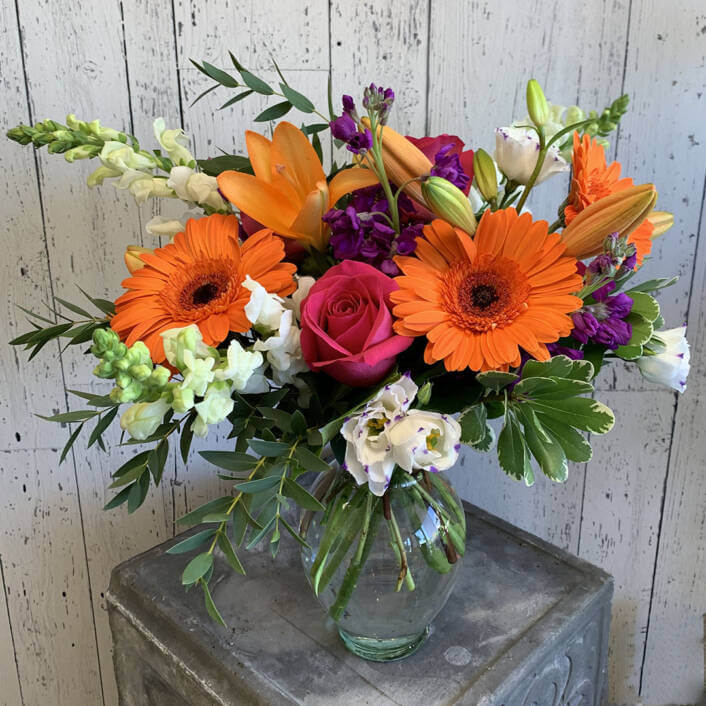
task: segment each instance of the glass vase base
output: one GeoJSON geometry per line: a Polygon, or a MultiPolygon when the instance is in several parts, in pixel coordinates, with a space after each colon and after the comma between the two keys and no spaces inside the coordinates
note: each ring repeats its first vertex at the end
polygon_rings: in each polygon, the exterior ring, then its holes
{"type": "Polygon", "coordinates": [[[339,634],[346,648],[354,654],[368,661],[385,662],[400,660],[405,658],[416,652],[425,642],[429,634],[428,625],[420,634],[410,637],[379,639],[366,637],[354,636],[339,627],[339,634]]]}

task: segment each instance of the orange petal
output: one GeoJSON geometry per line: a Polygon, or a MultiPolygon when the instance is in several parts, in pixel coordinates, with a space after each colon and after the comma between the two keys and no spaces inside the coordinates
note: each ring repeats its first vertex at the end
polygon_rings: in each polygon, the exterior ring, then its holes
{"type": "Polygon", "coordinates": [[[262,181],[251,175],[233,171],[227,171],[222,173],[217,177],[220,190],[232,204],[252,218],[279,233],[287,231],[298,214],[290,202],[284,199],[279,191],[266,182],[262,181]]]}
{"type": "Polygon", "coordinates": [[[308,194],[298,215],[288,231],[282,234],[297,238],[306,245],[312,246],[321,251],[325,249],[328,243],[328,227],[321,219],[328,209],[329,199],[329,194],[326,180],[317,183],[317,188],[308,194]]]}
{"type": "Polygon", "coordinates": [[[256,177],[268,182],[272,181],[271,156],[271,141],[261,134],[248,130],[245,134],[247,151],[256,177]]]}
{"type": "Polygon", "coordinates": [[[338,172],[331,180],[329,184],[329,201],[331,208],[344,195],[358,189],[374,185],[378,183],[378,179],[372,170],[358,167],[354,167],[338,172]]]}
{"type": "Polygon", "coordinates": [[[316,183],[326,178],[320,161],[314,149],[306,136],[301,130],[287,121],[278,124],[274,132],[271,151],[271,161],[273,168],[287,178],[297,191],[303,201],[316,187],[316,183]]]}

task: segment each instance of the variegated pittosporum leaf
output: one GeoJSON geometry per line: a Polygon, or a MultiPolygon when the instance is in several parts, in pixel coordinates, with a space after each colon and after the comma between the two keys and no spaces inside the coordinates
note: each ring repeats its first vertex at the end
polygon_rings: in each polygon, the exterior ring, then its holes
{"type": "MultiPolygon", "coordinates": [[[[563,482],[568,476],[568,461],[585,462],[591,459],[591,446],[580,432],[607,433],[614,425],[614,415],[608,407],[586,395],[592,394],[593,365],[585,360],[574,361],[565,356],[557,356],[546,362],[530,360],[524,365],[520,379],[506,390],[504,425],[498,439],[498,457],[502,468],[510,475],[531,485],[534,481],[531,459],[535,460],[542,472],[552,480],[563,482]]],[[[469,420],[463,426],[478,434],[476,420],[469,420]]]]}

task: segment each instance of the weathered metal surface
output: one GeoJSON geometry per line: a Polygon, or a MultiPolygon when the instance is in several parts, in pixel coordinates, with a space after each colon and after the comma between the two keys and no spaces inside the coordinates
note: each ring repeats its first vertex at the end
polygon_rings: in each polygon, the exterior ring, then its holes
{"type": "Polygon", "coordinates": [[[199,590],[186,593],[178,583],[184,558],[164,554],[171,541],[125,563],[114,570],[108,598],[118,685],[122,706],[181,704],[232,704],[381,705],[485,704],[494,706],[600,704],[604,687],[612,578],[601,570],[468,505],[469,533],[468,549],[454,595],[434,623],[430,639],[418,653],[401,662],[382,664],[365,662],[347,652],[307,586],[295,547],[285,547],[274,563],[266,551],[246,555],[248,576],[235,575],[217,561],[213,595],[229,627],[222,629],[207,617],[199,590]]]}

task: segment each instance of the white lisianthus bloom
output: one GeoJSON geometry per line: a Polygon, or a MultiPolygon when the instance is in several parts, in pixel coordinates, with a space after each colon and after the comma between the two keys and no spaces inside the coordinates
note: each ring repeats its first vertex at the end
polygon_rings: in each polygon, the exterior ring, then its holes
{"type": "Polygon", "coordinates": [[[391,426],[403,419],[416,395],[418,388],[409,375],[402,375],[399,379],[382,387],[378,392],[367,404],[363,411],[348,418],[342,426],[341,433],[347,442],[345,457],[345,469],[352,474],[359,485],[367,482],[371,492],[379,496],[385,493],[396,464],[389,435],[391,426]]]}
{"type": "Polygon", "coordinates": [[[259,352],[245,350],[238,341],[234,340],[229,344],[225,360],[214,371],[214,380],[219,381],[230,381],[234,389],[240,392],[245,391],[251,378],[255,372],[263,363],[263,355],[259,352]]]}
{"type": "Polygon", "coordinates": [[[344,469],[352,474],[359,486],[367,482],[370,492],[377,496],[382,496],[388,487],[395,464],[391,451],[391,445],[385,427],[388,420],[381,406],[376,409],[368,408],[361,414],[350,417],[342,424],[341,433],[347,443],[345,455],[344,469]]]}
{"type": "Polygon", "coordinates": [[[184,355],[185,351],[189,351],[196,356],[201,358],[214,357],[216,351],[204,343],[201,332],[196,324],[191,324],[188,326],[169,329],[161,333],[165,355],[168,362],[181,371],[185,366],[184,355]]]}
{"type": "Polygon", "coordinates": [[[280,321],[285,310],[282,298],[269,292],[261,285],[247,274],[245,280],[241,286],[250,291],[251,295],[249,301],[244,308],[244,312],[249,321],[258,329],[270,332],[279,330],[280,321]]]}
{"type": "Polygon", "coordinates": [[[230,385],[226,382],[215,382],[209,385],[203,400],[195,405],[198,416],[205,425],[217,424],[225,420],[233,409],[234,403],[231,397],[231,390],[230,385]]]}
{"type": "Polygon", "coordinates": [[[195,203],[212,208],[217,211],[226,210],[227,206],[219,192],[216,178],[196,171],[189,166],[176,166],[171,169],[167,184],[181,200],[190,203],[195,203]]]}
{"type": "Polygon", "coordinates": [[[185,350],[183,356],[185,368],[181,371],[184,379],[181,385],[182,389],[192,389],[195,395],[202,396],[205,394],[208,384],[212,382],[215,374],[213,370],[216,361],[214,357],[202,358],[197,358],[191,350],[185,350]]]}
{"type": "Polygon", "coordinates": [[[166,401],[161,398],[153,402],[142,402],[136,403],[129,407],[122,415],[120,421],[120,426],[124,430],[135,440],[142,440],[146,439],[154,433],[161,423],[170,406],[166,401]]]}
{"type": "Polygon", "coordinates": [[[654,337],[664,350],[654,354],[641,357],[637,362],[639,368],[644,378],[651,382],[664,385],[682,393],[686,390],[686,383],[690,368],[690,352],[689,345],[686,339],[686,326],[655,332],[654,337]]]}
{"type": "Polygon", "coordinates": [[[419,469],[437,472],[449,469],[456,463],[460,449],[461,426],[452,417],[434,412],[412,409],[402,418],[389,426],[388,435],[392,450],[392,456],[396,464],[408,472],[419,469]]]}
{"type": "Polygon", "coordinates": [[[316,281],[314,277],[308,276],[300,276],[294,275],[297,283],[297,289],[291,296],[284,300],[287,307],[292,309],[297,321],[301,321],[301,305],[303,301],[308,295],[309,291],[316,281]]]}
{"type": "Polygon", "coordinates": [[[187,148],[190,141],[188,137],[182,129],[175,129],[167,130],[165,120],[161,117],[154,120],[153,125],[153,129],[155,137],[172,162],[177,165],[188,165],[194,163],[195,159],[187,148]]]}
{"type": "MultiPolygon", "coordinates": [[[[493,157],[501,171],[511,180],[524,185],[528,183],[536,165],[539,152],[539,141],[536,132],[528,128],[516,127],[504,127],[496,129],[496,149],[493,157]]],[[[548,150],[535,184],[539,184],[551,176],[569,170],[569,164],[559,155],[558,146],[554,145],[548,150]]]]}

